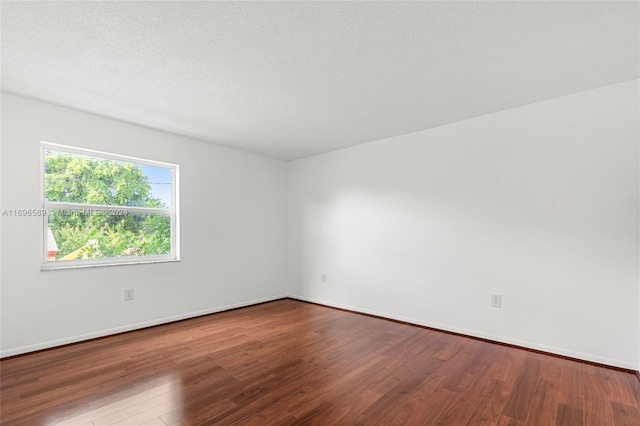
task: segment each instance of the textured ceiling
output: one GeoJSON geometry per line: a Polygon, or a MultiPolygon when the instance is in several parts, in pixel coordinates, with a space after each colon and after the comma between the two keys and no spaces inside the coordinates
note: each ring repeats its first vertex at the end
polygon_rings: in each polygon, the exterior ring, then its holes
{"type": "Polygon", "coordinates": [[[640,11],[638,2],[193,2],[1,2],[2,90],[282,159],[294,159],[396,135],[417,131],[517,106],[640,77],[640,11]]]}

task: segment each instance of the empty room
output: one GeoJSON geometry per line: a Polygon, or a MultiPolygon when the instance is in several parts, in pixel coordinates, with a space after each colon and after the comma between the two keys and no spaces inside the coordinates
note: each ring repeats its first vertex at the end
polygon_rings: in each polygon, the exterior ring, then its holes
{"type": "Polygon", "coordinates": [[[1,1],[0,6],[1,41],[0,250],[0,424],[5,425],[432,425],[640,425],[640,2],[511,2],[455,1],[433,2],[1,1]]]}

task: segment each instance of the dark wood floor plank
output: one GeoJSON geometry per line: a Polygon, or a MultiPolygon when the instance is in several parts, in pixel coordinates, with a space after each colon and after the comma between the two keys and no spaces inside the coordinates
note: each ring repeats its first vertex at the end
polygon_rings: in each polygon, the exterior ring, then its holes
{"type": "Polygon", "coordinates": [[[523,426],[525,425],[524,421],[519,420],[513,418],[506,415],[502,415],[499,419],[496,425],[499,426],[523,426]]]}
{"type": "Polygon", "coordinates": [[[610,400],[624,405],[640,408],[638,400],[634,394],[634,384],[629,379],[629,374],[619,371],[610,371],[599,366],[589,365],[585,365],[584,369],[586,374],[595,379],[605,392],[609,394],[610,400]]]}
{"type": "Polygon", "coordinates": [[[527,356],[523,367],[517,376],[516,382],[511,391],[510,396],[505,405],[503,414],[510,419],[525,422],[527,418],[540,377],[540,361],[527,356]]]}
{"type": "Polygon", "coordinates": [[[640,410],[636,407],[632,407],[621,404],[612,401],[611,405],[614,422],[615,425],[634,426],[640,425],[640,410]]]}
{"type": "Polygon", "coordinates": [[[559,403],[556,412],[555,426],[574,425],[579,426],[584,425],[584,413],[582,409],[575,406],[559,403]]]}
{"type": "Polygon", "coordinates": [[[297,301],[286,299],[103,338],[0,361],[0,424],[5,425],[55,425],[66,421],[77,425],[132,424],[148,426],[226,424],[261,425],[372,424],[405,424],[451,426],[472,425],[640,425],[640,384],[634,374],[580,362],[297,301]]]}
{"type": "Polygon", "coordinates": [[[585,426],[601,426],[614,425],[613,414],[611,408],[610,396],[607,390],[608,386],[606,378],[599,376],[594,376],[590,374],[583,374],[584,390],[584,402],[583,406],[584,416],[584,422],[585,426]]]}
{"type": "Polygon", "coordinates": [[[584,387],[583,376],[584,364],[576,361],[558,359],[558,363],[561,367],[558,389],[558,405],[556,415],[555,426],[572,425],[580,426],[584,425],[584,412],[582,408],[584,403],[584,387]]]}
{"type": "MultiPolygon", "coordinates": [[[[468,370],[467,374],[468,380],[466,380],[467,386],[459,390],[459,396],[442,414],[439,419],[439,425],[464,425],[470,422],[476,411],[476,409],[493,389],[496,383],[496,378],[500,372],[501,366],[497,359],[493,359],[490,363],[474,357],[475,365],[468,370]]],[[[478,351],[485,357],[489,355],[484,351],[478,351]]],[[[498,413],[500,413],[504,404],[502,404],[498,413]]],[[[477,419],[474,424],[478,424],[477,419]]]]}
{"type": "Polygon", "coordinates": [[[509,397],[511,386],[500,380],[494,380],[491,386],[480,400],[473,410],[467,423],[467,425],[496,425],[504,409],[506,402],[509,397]]]}
{"type": "Polygon", "coordinates": [[[558,387],[556,381],[545,378],[541,378],[534,394],[528,416],[525,424],[530,426],[547,425],[554,425],[556,422],[556,417],[558,401],[558,387]]]}
{"type": "MultiPolygon", "coordinates": [[[[413,395],[403,401],[401,406],[403,409],[397,411],[392,419],[393,424],[433,425],[437,424],[443,413],[446,410],[458,399],[459,395],[455,392],[443,387],[441,382],[438,381],[438,377],[434,375],[421,384],[413,395]]],[[[372,418],[370,424],[374,423],[376,419],[372,418]]]]}

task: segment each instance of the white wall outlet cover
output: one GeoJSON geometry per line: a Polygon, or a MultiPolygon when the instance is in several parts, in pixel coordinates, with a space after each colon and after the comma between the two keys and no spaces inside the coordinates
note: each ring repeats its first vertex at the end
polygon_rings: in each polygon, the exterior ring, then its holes
{"type": "Polygon", "coordinates": [[[501,308],[501,295],[492,295],[491,298],[491,306],[494,307],[501,308]]]}

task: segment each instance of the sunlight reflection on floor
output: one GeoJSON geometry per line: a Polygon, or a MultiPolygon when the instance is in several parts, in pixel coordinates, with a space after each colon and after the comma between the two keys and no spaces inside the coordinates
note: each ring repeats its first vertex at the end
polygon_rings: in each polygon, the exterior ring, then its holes
{"type": "Polygon", "coordinates": [[[162,379],[161,384],[151,388],[146,385],[140,385],[140,392],[94,409],[89,410],[60,421],[48,422],[47,426],[95,426],[116,425],[120,426],[127,425],[160,425],[171,424],[179,420],[182,416],[182,399],[180,382],[173,375],[162,379]]]}

